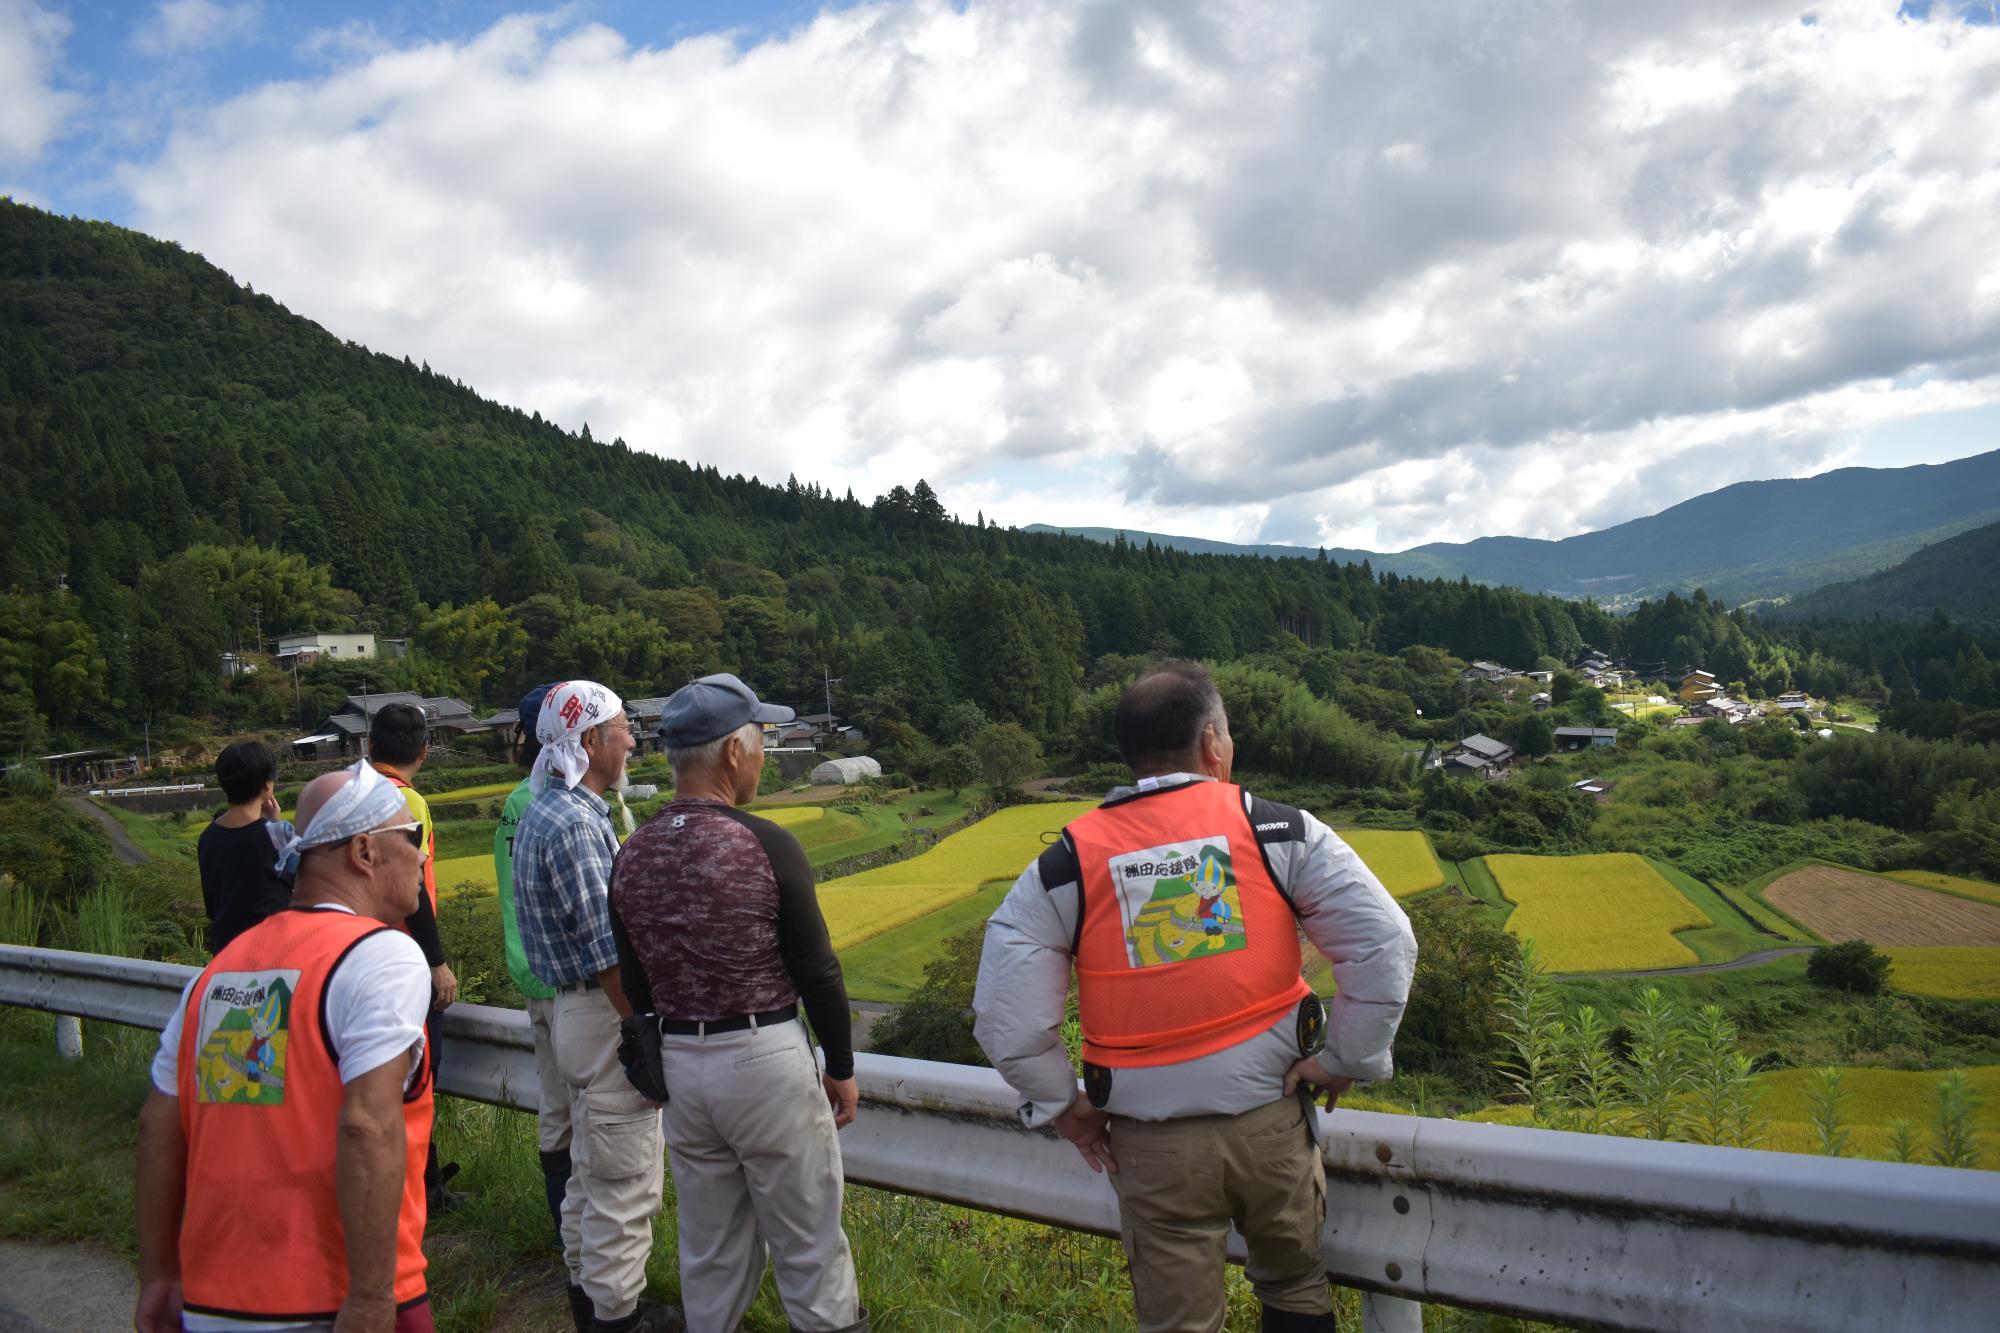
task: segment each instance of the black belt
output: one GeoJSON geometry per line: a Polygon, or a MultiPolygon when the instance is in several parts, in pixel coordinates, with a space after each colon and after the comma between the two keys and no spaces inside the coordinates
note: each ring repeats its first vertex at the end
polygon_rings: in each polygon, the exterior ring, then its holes
{"type": "Polygon", "coordinates": [[[689,1020],[659,1019],[659,1028],[662,1033],[677,1035],[701,1035],[723,1033],[768,1026],[797,1018],[797,1004],[793,1003],[762,1013],[737,1016],[715,1020],[689,1020]]]}
{"type": "Polygon", "coordinates": [[[559,992],[573,994],[586,992],[601,989],[601,982],[593,977],[579,982],[569,983],[555,987],[559,992]]]}

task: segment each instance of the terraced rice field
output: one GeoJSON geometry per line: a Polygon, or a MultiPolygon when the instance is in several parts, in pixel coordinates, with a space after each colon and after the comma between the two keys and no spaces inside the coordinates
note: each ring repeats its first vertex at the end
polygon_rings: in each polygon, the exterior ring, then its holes
{"type": "Polygon", "coordinates": [[[1395,898],[1406,898],[1444,885],[1445,876],[1424,833],[1413,831],[1372,830],[1343,830],[1337,835],[1351,847],[1395,898]]]}
{"type": "Polygon", "coordinates": [[[513,791],[519,779],[461,788],[428,796],[428,802],[433,805],[448,804],[456,802],[507,796],[513,791]]]}
{"type": "Polygon", "coordinates": [[[435,880],[440,897],[469,896],[497,893],[497,879],[493,856],[490,852],[483,855],[476,855],[438,860],[435,869],[435,880]]]}
{"type": "Polygon", "coordinates": [[[1081,801],[1012,806],[942,840],[937,846],[910,859],[818,885],[818,895],[836,951],[886,932],[972,894],[985,881],[1015,878],[1064,825],[1095,806],[1095,802],[1081,801]]]}
{"type": "Polygon", "coordinates": [[[756,810],[751,813],[789,830],[797,831],[802,826],[823,820],[827,813],[823,806],[780,806],[756,810]]]}
{"type": "Polygon", "coordinates": [[[1900,870],[1884,872],[1884,877],[1906,884],[1960,895],[2000,904],[2000,886],[1977,880],[1922,870],[1900,870]]]}
{"type": "Polygon", "coordinates": [[[2000,999],[2000,948],[1936,947],[1932,948],[1892,948],[1887,951],[1893,965],[1888,984],[1894,990],[1951,999],[2000,999]]]}
{"type": "Polygon", "coordinates": [[[1697,964],[1698,956],[1674,935],[1675,931],[1709,926],[1714,923],[1642,858],[1629,852],[1565,857],[1495,854],[1483,859],[1506,898],[1517,905],[1504,924],[1509,933],[1536,940],[1549,971],[1566,973],[1661,968],[1697,964]]]}
{"type": "Polygon", "coordinates": [[[1864,939],[1877,946],[2000,946],[2000,906],[1975,902],[1893,880],[1833,866],[1813,865],[1791,872],[1765,887],[1763,898],[1830,942],[1864,939]]]}

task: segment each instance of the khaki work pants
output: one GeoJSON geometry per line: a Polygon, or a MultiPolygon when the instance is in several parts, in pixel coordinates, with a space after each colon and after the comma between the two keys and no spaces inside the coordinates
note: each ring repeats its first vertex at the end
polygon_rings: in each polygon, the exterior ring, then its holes
{"type": "Polygon", "coordinates": [[[526,1002],[539,1094],[537,1120],[538,1150],[543,1153],[568,1152],[572,1133],[569,1089],[555,1061],[553,1039],[555,998],[529,998],[526,1002]]]}
{"type": "Polygon", "coordinates": [[[1192,1116],[1154,1122],[1112,1116],[1109,1143],[1119,1169],[1111,1178],[1120,1202],[1121,1241],[1128,1261],[1140,1333],[1217,1333],[1224,1321],[1226,1240],[1233,1221],[1249,1248],[1245,1273],[1265,1306],[1302,1313],[1326,1313],[1333,1308],[1319,1243],[1325,1215],[1325,1170],[1297,1099],[1286,1099],[1237,1115],[1192,1116]]]}
{"type": "Polygon", "coordinates": [[[801,1022],[795,1019],[762,1028],[705,1036],[665,1034],[661,1062],[670,1093],[664,1123],[678,1199],[680,1278],[689,1333],[733,1333],[757,1293],[769,1257],[790,1326],[803,1333],[850,1329],[860,1318],[855,1270],[842,1223],[843,1174],[839,1143],[817,1063],[801,1022]]]}
{"type": "Polygon", "coordinates": [[[662,1207],[663,1159],[659,1108],[630,1085],[618,1060],[619,1018],[602,990],[557,993],[552,1033],[555,1060],[567,1090],[572,1132],[572,1171],[563,1205],[563,1244],[572,1282],[582,1286],[600,1319],[618,1319],[632,1313],[645,1287],[645,1265],[652,1243],[652,1223],[662,1207]]]}

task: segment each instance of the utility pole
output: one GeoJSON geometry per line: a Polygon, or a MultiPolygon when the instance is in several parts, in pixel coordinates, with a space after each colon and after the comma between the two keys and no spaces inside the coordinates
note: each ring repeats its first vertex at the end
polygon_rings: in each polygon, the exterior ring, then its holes
{"type": "Polygon", "coordinates": [[[255,604],[253,608],[253,620],[255,628],[255,651],[262,654],[261,619],[261,604],[255,604]]]}
{"type": "Polygon", "coordinates": [[[303,711],[298,672],[298,654],[294,653],[291,660],[291,672],[293,676],[295,689],[295,709],[298,719],[298,726],[303,732],[303,711]]]}
{"type": "Polygon", "coordinates": [[[828,719],[829,730],[833,728],[834,722],[831,705],[831,697],[830,688],[832,683],[839,683],[841,678],[831,678],[827,668],[823,665],[823,678],[825,689],[825,706],[828,719]]]}
{"type": "Polygon", "coordinates": [[[144,742],[146,765],[149,770],[151,766],[150,749],[150,715],[144,720],[144,742]]]}

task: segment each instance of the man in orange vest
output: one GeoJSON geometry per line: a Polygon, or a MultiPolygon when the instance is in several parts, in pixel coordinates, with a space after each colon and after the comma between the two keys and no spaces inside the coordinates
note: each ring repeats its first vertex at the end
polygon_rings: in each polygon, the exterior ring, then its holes
{"type": "Polygon", "coordinates": [[[1406,916],[1358,857],[1318,819],[1231,785],[1234,747],[1220,695],[1204,670],[1192,663],[1162,663],[1124,693],[1113,720],[1118,744],[1136,779],[1069,827],[1022,875],[988,924],[975,998],[976,1036],[995,1067],[1021,1096],[1024,1123],[1054,1126],[1096,1171],[1111,1170],[1140,1330],[1212,1333],[1223,1325],[1225,1244],[1232,1222],[1248,1242],[1247,1274],[1262,1303],[1264,1333],[1332,1333],[1335,1323],[1320,1249],[1326,1179],[1300,1087],[1321,1089],[1329,1109],[1354,1082],[1389,1077],[1391,1044],[1408,996],[1417,949],[1406,916]],[[1332,964],[1338,989],[1329,1020],[1302,976],[1301,931],[1332,964]],[[1077,980],[1086,1069],[1081,1092],[1060,1036],[1072,966],[1077,980]]]}
{"type": "Polygon", "coordinates": [[[229,1333],[271,1329],[427,1333],[432,1327],[421,1244],[426,1215],[422,1173],[434,1106],[423,1026],[432,985],[421,950],[397,925],[414,910],[424,852],[421,831],[394,786],[363,761],[307,784],[285,861],[297,873],[292,905],[236,937],[190,985],[165,1029],[152,1071],[153,1090],[140,1113],[135,1198],[141,1288],[134,1326],[142,1333],[229,1333]]]}

